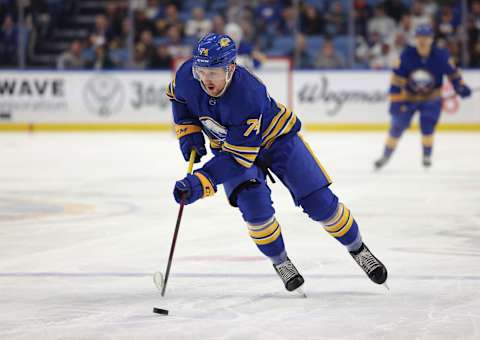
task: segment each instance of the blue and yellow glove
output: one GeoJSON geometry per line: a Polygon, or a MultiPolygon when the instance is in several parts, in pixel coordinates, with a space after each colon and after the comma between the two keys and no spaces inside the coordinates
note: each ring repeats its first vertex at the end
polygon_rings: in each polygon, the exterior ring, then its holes
{"type": "Polygon", "coordinates": [[[177,203],[179,203],[183,200],[186,205],[193,203],[199,199],[202,198],[214,195],[217,189],[215,184],[210,180],[208,175],[200,170],[188,175],[185,178],[176,182],[173,192],[174,197],[177,203]]]}
{"type": "Polygon", "coordinates": [[[185,123],[175,125],[175,129],[176,135],[179,140],[180,148],[183,156],[186,161],[188,161],[190,156],[191,150],[195,148],[196,152],[195,163],[200,162],[202,156],[206,155],[207,153],[205,145],[205,140],[202,132],[202,128],[199,126],[189,122],[183,122],[185,123]]]}

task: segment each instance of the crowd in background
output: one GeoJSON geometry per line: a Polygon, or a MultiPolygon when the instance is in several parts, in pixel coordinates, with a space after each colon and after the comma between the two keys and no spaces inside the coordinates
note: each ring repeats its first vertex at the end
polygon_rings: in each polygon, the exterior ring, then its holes
{"type": "MultiPolygon", "coordinates": [[[[240,53],[252,58],[255,66],[259,66],[265,56],[292,56],[295,68],[304,69],[344,68],[348,67],[381,69],[392,67],[404,47],[414,42],[414,28],[420,23],[432,23],[437,44],[450,50],[453,57],[464,67],[480,67],[480,0],[467,0],[468,18],[462,17],[462,0],[309,0],[256,0],[251,1],[233,0],[142,0],[129,2],[117,0],[104,2],[103,13],[96,14],[87,37],[69,41],[69,47],[57,56],[52,66],[62,69],[169,69],[174,59],[188,57],[196,41],[208,32],[230,33],[239,45],[240,53]],[[355,32],[354,39],[350,39],[349,32],[355,32]],[[129,5],[134,7],[129,18],[129,5]],[[134,52],[129,54],[129,45],[134,52]],[[354,15],[349,21],[349,13],[354,15]]],[[[75,13],[79,1],[69,0],[0,0],[0,65],[15,67],[18,63],[18,47],[20,43],[29,44],[33,38],[37,45],[46,40],[75,13]],[[27,5],[24,17],[27,32],[26,39],[20,40],[19,17],[17,1],[25,1],[27,5]]]]}

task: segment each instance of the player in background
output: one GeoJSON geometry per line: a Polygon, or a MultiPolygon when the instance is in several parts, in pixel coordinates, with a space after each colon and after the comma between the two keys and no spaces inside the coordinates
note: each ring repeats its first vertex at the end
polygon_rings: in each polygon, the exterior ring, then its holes
{"type": "Polygon", "coordinates": [[[408,128],[415,113],[420,111],[420,127],[422,135],[423,158],[422,162],[425,167],[431,167],[432,161],[433,135],[440,116],[442,105],[441,91],[443,82],[443,76],[447,75],[457,94],[463,98],[471,96],[471,90],[464,82],[459,70],[446,49],[436,47],[433,43],[433,31],[430,25],[423,24],[418,26],[416,30],[415,47],[409,46],[402,52],[398,65],[393,70],[390,89],[390,103],[391,125],[382,156],[373,164],[377,170],[382,168],[389,160],[403,132],[408,128]]]}
{"type": "Polygon", "coordinates": [[[192,148],[196,150],[197,162],[207,153],[203,132],[208,136],[214,156],[200,168],[175,183],[173,194],[176,201],[191,204],[199,199],[213,195],[217,190],[218,185],[223,184],[230,204],[239,208],[250,235],[260,251],[269,258],[288,291],[296,290],[304,283],[304,279],[288,257],[283,238],[280,224],[275,217],[270,187],[266,183],[267,168],[274,173],[289,190],[296,205],[302,207],[304,212],[314,220],[322,223],[326,231],[347,248],[357,263],[374,283],[383,284],[387,278],[387,269],[369,250],[362,240],[358,225],[350,211],[329,188],[331,179],[300,134],[301,123],[292,111],[270,97],[264,84],[243,67],[236,65],[236,48],[233,40],[227,35],[209,34],[200,40],[193,51],[193,57],[180,67],[173,81],[167,88],[167,95],[171,101],[176,131],[183,157],[188,161],[192,148]]]}

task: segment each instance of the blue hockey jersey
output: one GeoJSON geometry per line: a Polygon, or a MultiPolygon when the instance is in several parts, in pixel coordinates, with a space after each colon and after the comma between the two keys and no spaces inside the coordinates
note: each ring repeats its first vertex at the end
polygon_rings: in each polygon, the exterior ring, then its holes
{"type": "Polygon", "coordinates": [[[409,46],[402,52],[398,66],[394,68],[391,80],[390,94],[390,98],[392,102],[406,101],[411,102],[417,102],[433,100],[438,100],[441,96],[441,90],[443,82],[443,76],[447,75],[449,79],[455,87],[462,82],[461,74],[447,50],[432,45],[431,51],[428,57],[422,57],[418,52],[416,48],[409,46]]]}
{"type": "Polygon", "coordinates": [[[204,165],[203,169],[208,173],[215,184],[220,184],[244,171],[252,166],[260,152],[264,152],[281,136],[295,133],[300,130],[301,124],[299,120],[293,112],[270,97],[264,84],[255,76],[243,67],[237,65],[230,84],[222,96],[218,97],[211,97],[202,88],[198,80],[193,77],[192,68],[193,60],[188,60],[179,68],[174,79],[167,88],[166,94],[172,103],[174,121],[178,130],[190,126],[200,126],[209,139],[211,148],[215,156],[204,165]]]}

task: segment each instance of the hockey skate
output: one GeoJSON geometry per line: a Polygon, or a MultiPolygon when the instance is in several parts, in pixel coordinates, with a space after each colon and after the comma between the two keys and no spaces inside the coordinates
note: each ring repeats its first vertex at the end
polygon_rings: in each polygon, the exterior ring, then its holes
{"type": "Polygon", "coordinates": [[[375,170],[379,170],[384,167],[387,163],[389,159],[389,157],[383,156],[382,157],[375,161],[374,164],[375,170]]]}
{"type": "MultiPolygon", "coordinates": [[[[294,291],[298,289],[302,286],[304,282],[303,278],[288,257],[287,257],[285,261],[279,264],[273,266],[275,270],[284,283],[285,287],[288,291],[294,291]]],[[[303,295],[305,293],[299,292],[303,295]]]]}
{"type": "Polygon", "coordinates": [[[431,156],[423,156],[422,162],[424,167],[427,168],[428,168],[432,165],[432,161],[431,156]]]}
{"type": "Polygon", "coordinates": [[[385,266],[373,255],[364,243],[362,245],[358,250],[354,252],[350,252],[351,255],[357,263],[364,271],[370,279],[374,282],[378,284],[384,284],[387,279],[387,270],[385,266]]]}

